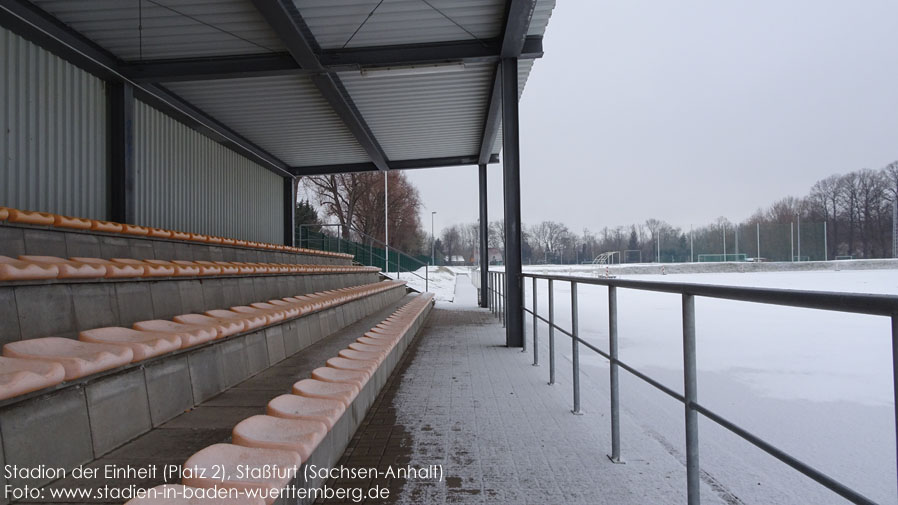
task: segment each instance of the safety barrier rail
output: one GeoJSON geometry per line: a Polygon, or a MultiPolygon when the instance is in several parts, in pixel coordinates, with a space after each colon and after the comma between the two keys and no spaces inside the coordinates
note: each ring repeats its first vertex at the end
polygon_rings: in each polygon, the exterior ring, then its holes
{"type": "MultiPolygon", "coordinates": [[[[696,365],[695,316],[695,297],[702,297],[889,317],[891,321],[892,357],[894,391],[898,397],[898,296],[741,287],[629,280],[612,278],[591,278],[525,273],[522,277],[532,279],[532,308],[520,307],[525,314],[532,314],[533,364],[539,364],[538,321],[548,324],[549,384],[555,383],[555,331],[570,338],[572,343],[572,364],[573,414],[580,414],[579,353],[581,345],[607,359],[610,364],[611,453],[608,457],[612,462],[621,463],[619,368],[624,370],[685,405],[686,470],[687,474],[687,504],[694,505],[700,504],[700,482],[698,418],[700,414],[853,503],[875,505],[874,501],[761,438],[699,403],[697,392],[698,381],[696,365]],[[681,294],[684,379],[684,394],[680,394],[618,358],[617,289],[627,289],[681,294]],[[609,340],[606,352],[579,336],[577,288],[580,284],[606,286],[608,290],[609,340]],[[555,325],[554,282],[571,283],[571,329],[565,329],[555,325]],[[537,313],[537,283],[540,279],[548,282],[548,319],[537,313]]],[[[487,293],[490,308],[505,324],[505,295],[505,272],[490,272],[487,293]]],[[[896,435],[898,435],[898,401],[896,401],[896,435]]]]}

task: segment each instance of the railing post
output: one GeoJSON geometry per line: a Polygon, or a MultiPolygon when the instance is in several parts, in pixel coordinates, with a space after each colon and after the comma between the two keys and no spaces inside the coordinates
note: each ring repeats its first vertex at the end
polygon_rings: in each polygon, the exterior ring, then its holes
{"type": "Polygon", "coordinates": [[[537,312],[538,305],[537,298],[537,280],[535,276],[532,281],[533,318],[533,366],[539,366],[538,339],[537,323],[538,325],[537,312]]]}
{"type": "Polygon", "coordinates": [[[493,272],[493,316],[499,317],[499,272],[493,272]]]}
{"type": "Polygon", "coordinates": [[[494,284],[493,279],[494,273],[490,272],[487,278],[487,281],[489,289],[488,291],[489,307],[491,313],[494,313],[494,306],[495,308],[494,299],[494,290],[493,286],[494,284]]]}
{"type": "Polygon", "coordinates": [[[500,295],[500,307],[502,323],[502,328],[506,327],[507,305],[507,276],[504,272],[502,275],[502,279],[500,283],[501,294],[500,295]]]}
{"type": "Polygon", "coordinates": [[[898,315],[893,315],[891,318],[892,336],[892,347],[893,369],[893,393],[895,401],[895,417],[896,439],[896,459],[898,459],[898,315]]]}
{"type": "Polygon", "coordinates": [[[615,286],[608,286],[608,293],[609,321],[609,353],[611,357],[610,366],[610,403],[611,425],[612,451],[609,457],[612,462],[617,463],[623,463],[620,459],[620,435],[619,412],[619,368],[617,363],[618,355],[617,299],[615,286]]]}
{"type": "Polygon", "coordinates": [[[429,291],[429,265],[425,265],[425,291],[429,291]]]}
{"type": "Polygon", "coordinates": [[[696,345],[695,340],[695,319],[694,296],[685,292],[682,296],[683,339],[684,376],[685,435],[686,443],[687,499],[688,505],[700,505],[700,479],[698,418],[694,405],[697,401],[696,345]]]}
{"type": "Polygon", "coordinates": [[[549,380],[548,385],[554,385],[555,381],[555,359],[554,318],[554,292],[553,279],[549,278],[548,281],[548,312],[549,326],[548,330],[549,342],[549,380]]]}
{"type": "Polygon", "coordinates": [[[497,293],[498,309],[497,316],[504,329],[504,302],[503,298],[504,284],[501,272],[497,278],[497,287],[498,295],[497,293]]]}
{"type": "Polygon", "coordinates": [[[572,369],[573,375],[572,379],[573,391],[573,406],[572,413],[576,415],[581,415],[580,404],[579,355],[578,324],[578,310],[577,283],[572,281],[571,284],[571,311],[572,321],[571,325],[572,345],[572,369]]]}

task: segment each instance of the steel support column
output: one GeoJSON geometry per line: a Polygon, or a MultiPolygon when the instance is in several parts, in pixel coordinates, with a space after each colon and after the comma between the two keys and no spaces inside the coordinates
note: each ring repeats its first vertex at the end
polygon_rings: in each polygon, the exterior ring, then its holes
{"type": "Polygon", "coordinates": [[[489,262],[488,243],[489,230],[487,192],[487,164],[479,164],[479,211],[480,233],[480,243],[481,289],[480,306],[485,308],[488,307],[488,295],[487,291],[488,281],[489,262]]]}
{"type": "Polygon", "coordinates": [[[129,84],[113,81],[107,81],[107,149],[109,181],[109,200],[108,219],[117,222],[134,224],[136,216],[135,189],[136,173],[133,154],[134,126],[134,88],[129,84]]]}
{"type": "Polygon", "coordinates": [[[502,97],[504,197],[505,237],[506,248],[505,255],[505,274],[506,345],[510,347],[524,347],[523,325],[523,294],[521,246],[522,240],[520,188],[520,165],[518,87],[518,58],[503,58],[500,64],[502,97]]]}
{"type": "Polygon", "coordinates": [[[295,191],[294,178],[286,176],[283,180],[283,184],[284,240],[284,245],[291,246],[295,246],[295,222],[296,200],[296,195],[295,191]]]}

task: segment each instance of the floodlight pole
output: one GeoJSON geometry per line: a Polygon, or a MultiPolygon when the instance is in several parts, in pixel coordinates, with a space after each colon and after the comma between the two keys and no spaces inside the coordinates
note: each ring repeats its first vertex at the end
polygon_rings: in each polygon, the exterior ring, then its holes
{"type": "Polygon", "coordinates": [[[722,224],[722,228],[723,248],[723,262],[726,262],[726,226],[725,222],[723,223],[722,224]]]}
{"type": "Polygon", "coordinates": [[[790,262],[794,262],[794,222],[790,222],[790,262]]]}
{"type": "Polygon", "coordinates": [[[690,226],[690,262],[694,262],[694,232],[691,224],[690,226]]]}
{"type": "Polygon", "coordinates": [[[384,186],[385,224],[385,238],[384,242],[385,246],[385,273],[389,274],[389,244],[388,225],[389,227],[388,218],[388,180],[387,173],[385,170],[384,175],[384,186]]]}
{"type": "Polygon", "coordinates": [[[760,222],[759,222],[757,223],[756,224],[756,229],[757,251],[757,261],[760,262],[761,255],[760,252],[760,222]]]}
{"type": "Polygon", "coordinates": [[[435,266],[435,246],[434,223],[434,217],[437,212],[436,211],[432,211],[432,235],[431,239],[432,245],[431,264],[435,266]]]}
{"type": "Polygon", "coordinates": [[[801,247],[800,226],[800,214],[798,214],[797,217],[797,246],[798,260],[800,263],[801,259],[801,247]]]}

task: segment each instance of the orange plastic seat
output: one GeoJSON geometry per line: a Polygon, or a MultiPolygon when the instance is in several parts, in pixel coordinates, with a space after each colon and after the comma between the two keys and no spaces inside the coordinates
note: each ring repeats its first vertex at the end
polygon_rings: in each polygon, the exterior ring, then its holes
{"type": "Polygon", "coordinates": [[[105,327],[79,332],[79,340],[85,342],[120,345],[128,347],[133,351],[133,362],[139,361],[177,350],[181,347],[181,338],[178,334],[142,331],[121,327],[105,327]]]}
{"type": "Polygon", "coordinates": [[[392,349],[395,345],[396,340],[392,339],[380,338],[373,338],[366,336],[357,338],[358,343],[371,345],[376,346],[386,346],[392,349]]]}
{"type": "Polygon", "coordinates": [[[364,360],[373,361],[379,364],[383,361],[385,354],[381,352],[376,352],[362,351],[351,349],[343,349],[338,352],[338,356],[354,360],[364,360]]]}
{"type": "Polygon", "coordinates": [[[58,227],[86,230],[91,228],[91,220],[87,219],[60,215],[55,215],[53,226],[58,227]]]}
{"type": "Polygon", "coordinates": [[[243,491],[251,489],[257,490],[267,505],[271,505],[278,497],[277,491],[286,487],[298,473],[301,462],[300,455],[292,451],[247,447],[229,444],[214,444],[195,453],[184,462],[185,475],[181,482],[186,486],[233,489],[243,491]]]}
{"type": "Polygon", "coordinates": [[[267,405],[267,414],[272,416],[291,419],[305,419],[319,421],[326,425],[328,430],[332,429],[345,411],[345,404],[338,400],[314,398],[289,394],[285,394],[272,399],[267,405]]]}
{"type": "Polygon", "coordinates": [[[199,242],[208,242],[208,236],[204,234],[192,233],[189,234],[189,239],[190,241],[199,242]]]}
{"type": "Polygon", "coordinates": [[[82,342],[76,340],[56,337],[47,337],[8,343],[3,346],[3,355],[7,357],[38,360],[49,362],[57,362],[65,368],[65,380],[72,380],[102,371],[122,366],[131,362],[133,358],[133,353],[131,349],[125,346],[101,344],[82,342]]]}
{"type": "Polygon", "coordinates": [[[157,319],[137,322],[132,325],[134,329],[139,330],[177,334],[181,339],[181,348],[191,347],[214,339],[218,337],[217,329],[212,326],[189,324],[185,324],[172,321],[157,319]]]}
{"type": "Polygon", "coordinates": [[[168,230],[158,228],[150,227],[148,230],[148,236],[158,238],[171,238],[172,232],[168,230]]]}
{"type": "Polygon", "coordinates": [[[355,384],[347,383],[326,382],[313,379],[303,379],[293,384],[292,389],[293,394],[312,398],[333,399],[341,401],[348,407],[358,394],[359,388],[355,384]]]}
{"type": "Polygon", "coordinates": [[[37,360],[4,357],[0,357],[0,401],[58,384],[65,379],[65,368],[59,363],[37,360]]]}
{"type": "Polygon", "coordinates": [[[266,325],[268,321],[267,317],[263,314],[250,314],[240,313],[224,309],[217,309],[208,311],[203,314],[215,318],[241,320],[244,324],[244,331],[249,331],[266,325]]]}
{"type": "Polygon", "coordinates": [[[175,274],[175,270],[173,266],[162,264],[155,264],[148,261],[126,258],[114,258],[109,261],[114,263],[126,265],[141,269],[143,277],[170,277],[175,274]]]}
{"type": "Polygon", "coordinates": [[[8,220],[9,215],[9,211],[10,209],[6,207],[0,207],[0,221],[3,221],[8,220]]]}
{"type": "Polygon", "coordinates": [[[139,266],[122,263],[116,263],[109,260],[97,258],[73,257],[71,261],[105,267],[105,278],[126,278],[141,277],[145,274],[143,266],[139,266]]]}
{"type": "Polygon", "coordinates": [[[126,234],[140,236],[145,236],[149,235],[149,228],[141,226],[129,224],[123,224],[121,233],[126,234]]]}
{"type": "Polygon", "coordinates": [[[0,256],[0,281],[15,281],[30,280],[55,279],[59,273],[58,266],[21,260],[4,256],[0,256]]]}
{"type": "Polygon", "coordinates": [[[249,497],[241,493],[236,496],[220,497],[213,493],[210,497],[205,490],[179,484],[164,484],[149,489],[140,496],[127,501],[124,505],[264,505],[265,501],[257,497],[249,497]]]}
{"type": "Polygon", "coordinates": [[[266,415],[256,415],[243,420],[232,429],[232,442],[237,445],[252,447],[285,450],[296,452],[304,463],[312,454],[329,430],[323,422],[313,420],[280,418],[266,415]]]}
{"type": "Polygon", "coordinates": [[[207,236],[207,242],[213,244],[221,244],[222,242],[222,238],[215,236],[207,236]]]}
{"type": "Polygon", "coordinates": [[[106,267],[99,264],[87,263],[51,256],[39,256],[25,255],[19,257],[21,260],[40,264],[56,266],[58,270],[57,278],[102,278],[106,276],[106,267]]]}
{"type": "Polygon", "coordinates": [[[193,262],[176,262],[161,260],[153,260],[147,259],[146,262],[154,265],[158,265],[172,268],[174,276],[199,276],[199,267],[193,264],[193,262]]]}
{"type": "Polygon", "coordinates": [[[190,238],[190,234],[188,233],[177,231],[172,230],[171,233],[171,238],[177,240],[189,240],[190,238]]]}
{"type": "Polygon", "coordinates": [[[34,211],[29,211],[11,208],[8,209],[8,221],[11,222],[35,225],[50,226],[54,224],[55,220],[55,215],[50,213],[34,211]]]}
{"type": "Polygon", "coordinates": [[[225,245],[235,245],[236,243],[236,239],[224,237],[222,237],[222,244],[225,245]]]}
{"type": "Polygon", "coordinates": [[[365,372],[347,370],[343,370],[327,367],[320,367],[312,371],[311,378],[319,381],[328,382],[354,384],[360,391],[364,386],[368,379],[365,372]]]}
{"type": "Polygon", "coordinates": [[[236,275],[240,273],[239,268],[236,264],[228,262],[220,261],[216,261],[212,263],[216,265],[220,268],[220,273],[223,275],[236,275]]]}
{"type": "Polygon", "coordinates": [[[238,268],[238,274],[245,275],[252,274],[255,272],[255,268],[252,264],[241,262],[233,262],[232,264],[238,268]]]}
{"type": "Polygon", "coordinates": [[[295,317],[307,313],[310,309],[306,305],[302,304],[296,300],[286,299],[279,300],[269,300],[269,304],[289,310],[292,315],[288,315],[288,317],[295,317]]]}
{"type": "Polygon", "coordinates": [[[249,306],[254,308],[279,312],[283,313],[284,318],[292,318],[298,316],[301,310],[298,306],[284,302],[280,303],[256,302],[258,303],[253,303],[249,306]]]}
{"type": "Polygon", "coordinates": [[[113,222],[98,220],[91,220],[91,230],[103,232],[114,233],[120,233],[122,230],[122,224],[113,222]]]}
{"type": "Polygon", "coordinates": [[[193,271],[195,268],[197,273],[192,275],[208,276],[213,275],[219,275],[221,272],[221,268],[211,262],[205,261],[193,261],[175,260],[171,262],[179,266],[190,269],[189,271],[193,271]]]}
{"type": "Polygon", "coordinates": [[[343,370],[350,370],[364,372],[370,378],[373,373],[377,369],[378,363],[373,361],[363,360],[354,360],[341,357],[336,357],[326,360],[326,366],[343,370]]]}
{"type": "Polygon", "coordinates": [[[389,343],[376,344],[359,342],[358,341],[348,345],[349,349],[366,352],[375,353],[384,356],[389,352],[392,347],[389,343]]]}
{"type": "Polygon", "coordinates": [[[265,309],[248,306],[236,306],[230,308],[231,311],[243,314],[266,317],[267,323],[268,324],[276,323],[285,319],[285,311],[281,309],[265,309]]]}
{"type": "Polygon", "coordinates": [[[222,338],[242,332],[246,329],[246,320],[235,318],[221,318],[200,314],[184,314],[173,317],[174,322],[192,325],[196,325],[214,327],[217,332],[218,338],[222,338]]]}

